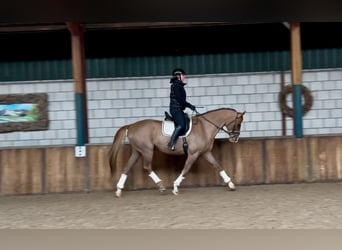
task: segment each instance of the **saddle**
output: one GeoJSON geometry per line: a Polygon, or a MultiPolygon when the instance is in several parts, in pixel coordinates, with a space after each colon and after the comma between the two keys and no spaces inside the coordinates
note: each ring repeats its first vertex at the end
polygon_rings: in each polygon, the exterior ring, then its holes
{"type": "MultiPolygon", "coordinates": [[[[165,117],[163,122],[162,123],[162,133],[166,136],[171,136],[173,132],[175,127],[173,118],[169,113],[165,111],[165,117]]],[[[184,115],[186,118],[186,125],[184,134],[178,137],[181,137],[183,141],[183,150],[186,156],[188,155],[188,144],[186,138],[190,133],[192,125],[192,120],[188,114],[184,114],[184,115]]]]}
{"type": "MultiPolygon", "coordinates": [[[[174,128],[174,120],[172,116],[167,112],[165,110],[165,115],[163,123],[163,128],[162,130],[164,135],[166,135],[171,136],[173,132],[174,128]]],[[[188,114],[184,114],[186,122],[185,130],[184,134],[181,135],[181,137],[186,137],[190,133],[192,125],[192,121],[189,115],[188,114]]]]}

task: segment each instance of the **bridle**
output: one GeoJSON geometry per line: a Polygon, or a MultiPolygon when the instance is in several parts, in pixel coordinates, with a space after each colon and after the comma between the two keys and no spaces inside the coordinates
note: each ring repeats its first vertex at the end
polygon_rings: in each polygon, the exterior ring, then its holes
{"type": "MultiPolygon", "coordinates": [[[[236,130],[237,123],[239,116],[239,114],[236,110],[236,115],[235,119],[227,124],[225,124],[221,127],[217,125],[205,117],[203,116],[201,117],[205,120],[216,127],[218,129],[228,134],[230,138],[231,137],[235,137],[235,138],[239,136],[241,132],[236,130]],[[234,122],[233,130],[229,131],[225,129],[224,128],[225,125],[228,128],[229,125],[233,123],[234,122]]],[[[201,115],[196,109],[195,111],[197,115],[201,115]]]]}

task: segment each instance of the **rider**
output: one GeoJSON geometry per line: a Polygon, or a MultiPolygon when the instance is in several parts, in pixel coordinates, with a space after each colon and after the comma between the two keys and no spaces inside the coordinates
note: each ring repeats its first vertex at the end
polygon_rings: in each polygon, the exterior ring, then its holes
{"type": "Polygon", "coordinates": [[[186,107],[187,107],[194,111],[196,108],[195,106],[186,101],[186,92],[184,86],[187,84],[184,82],[185,76],[185,72],[182,68],[177,68],[172,71],[172,77],[170,80],[171,85],[170,90],[170,103],[169,110],[173,118],[175,124],[175,128],[172,135],[170,140],[167,146],[173,151],[175,150],[175,145],[177,140],[179,136],[185,133],[186,117],[184,111],[186,107]]]}

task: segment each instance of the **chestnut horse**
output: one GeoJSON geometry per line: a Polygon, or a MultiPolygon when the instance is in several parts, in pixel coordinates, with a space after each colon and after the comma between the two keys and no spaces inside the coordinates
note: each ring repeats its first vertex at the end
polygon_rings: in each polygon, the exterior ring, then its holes
{"type": "Polygon", "coordinates": [[[120,198],[129,171],[141,156],[143,159],[143,166],[147,171],[152,180],[158,185],[160,192],[164,192],[165,188],[162,181],[152,169],[152,161],[154,149],[156,146],[161,152],[172,155],[180,155],[187,154],[185,164],[180,174],[173,184],[173,194],[177,195],[179,191],[178,188],[195,161],[201,156],[207,160],[218,172],[223,180],[228,186],[229,190],[235,190],[235,186],[231,179],[224,169],[218,164],[211,151],[213,147],[216,134],[221,130],[228,134],[230,142],[237,143],[239,139],[241,126],[245,112],[237,112],[236,110],[228,108],[222,108],[213,110],[200,114],[196,111],[197,115],[192,116],[191,130],[189,134],[184,136],[188,146],[186,152],[183,148],[183,140],[178,138],[175,151],[171,151],[167,146],[170,136],[163,133],[163,121],[148,119],[141,120],[131,124],[125,125],[116,132],[109,154],[109,160],[112,177],[114,176],[116,165],[116,159],[119,151],[125,140],[131,145],[131,154],[127,163],[122,172],[117,184],[116,196],[120,198]]]}

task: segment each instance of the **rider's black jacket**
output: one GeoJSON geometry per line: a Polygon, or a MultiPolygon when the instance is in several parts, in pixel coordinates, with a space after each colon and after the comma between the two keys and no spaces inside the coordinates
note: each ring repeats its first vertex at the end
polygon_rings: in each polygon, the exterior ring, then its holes
{"type": "Polygon", "coordinates": [[[170,109],[179,109],[183,110],[187,107],[193,110],[196,108],[193,105],[186,101],[186,93],[184,87],[185,85],[186,84],[181,81],[177,79],[173,79],[171,86],[170,95],[170,109]]]}

